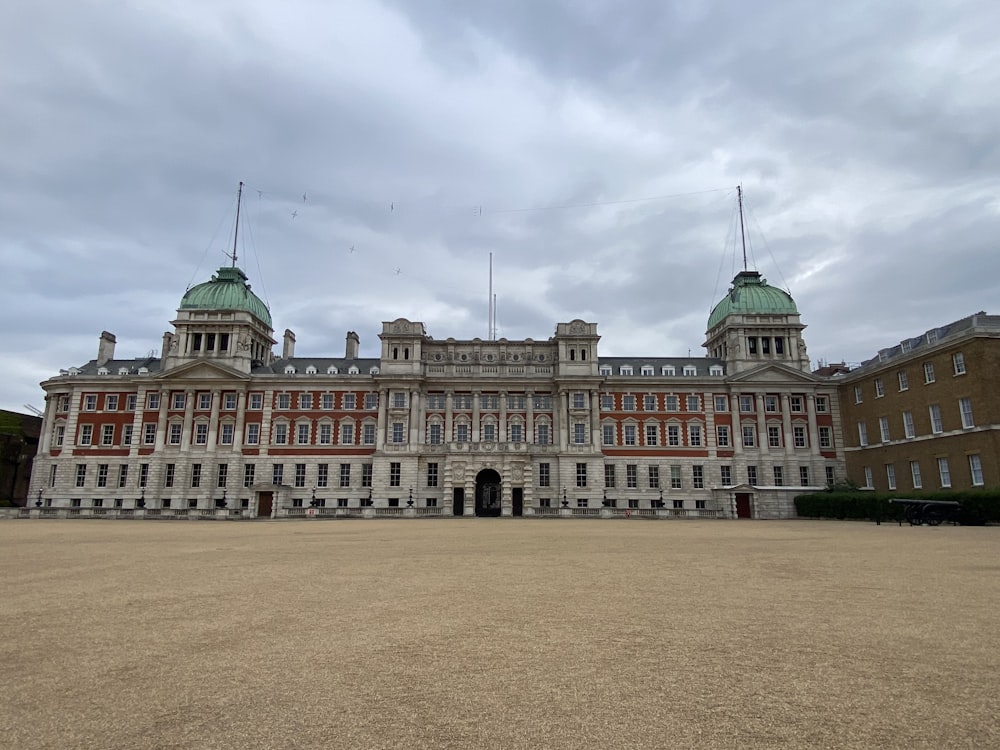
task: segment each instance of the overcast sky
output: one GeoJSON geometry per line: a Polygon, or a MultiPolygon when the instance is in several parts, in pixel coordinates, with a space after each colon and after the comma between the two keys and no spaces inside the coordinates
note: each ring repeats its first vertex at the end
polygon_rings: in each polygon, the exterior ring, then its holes
{"type": "Polygon", "coordinates": [[[300,356],[342,356],[346,330],[359,332],[362,356],[377,356],[381,320],[421,319],[434,339],[487,337],[489,254],[493,254],[498,337],[547,339],[561,320],[597,321],[605,356],[700,356],[708,313],[740,267],[735,185],[744,185],[751,266],[794,295],[812,360],[860,362],[897,341],[980,310],[997,313],[1000,233],[1000,4],[994,1],[670,2],[663,0],[400,0],[103,2],[96,0],[17,0],[0,4],[0,257],[7,324],[0,331],[0,409],[44,404],[38,381],[94,358],[102,329],[118,335],[117,357],[141,356],[158,347],[186,288],[228,262],[238,181],[247,182],[239,262],[271,309],[278,341],[286,327],[296,331],[300,356]]]}

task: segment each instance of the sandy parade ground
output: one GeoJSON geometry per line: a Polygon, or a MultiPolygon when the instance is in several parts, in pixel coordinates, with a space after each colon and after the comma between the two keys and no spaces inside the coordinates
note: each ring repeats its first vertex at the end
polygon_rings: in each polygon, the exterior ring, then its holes
{"type": "Polygon", "coordinates": [[[1000,527],[919,527],[812,521],[677,521],[537,519],[422,519],[418,520],[169,521],[13,520],[0,522],[2,656],[0,668],[5,696],[0,741],[7,748],[1000,748],[1000,527]]]}

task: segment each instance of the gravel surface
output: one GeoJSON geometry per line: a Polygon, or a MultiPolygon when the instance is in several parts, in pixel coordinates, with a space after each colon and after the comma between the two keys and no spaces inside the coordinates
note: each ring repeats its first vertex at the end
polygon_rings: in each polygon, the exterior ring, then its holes
{"type": "Polygon", "coordinates": [[[4,748],[877,748],[1000,748],[1000,651],[996,643],[1000,608],[1000,528],[918,527],[831,522],[450,519],[232,522],[36,520],[0,522],[3,711],[0,742],[4,748]]]}

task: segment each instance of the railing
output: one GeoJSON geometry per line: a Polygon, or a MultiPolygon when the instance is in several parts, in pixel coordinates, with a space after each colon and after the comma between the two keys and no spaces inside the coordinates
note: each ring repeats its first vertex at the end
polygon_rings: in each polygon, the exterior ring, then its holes
{"type": "Polygon", "coordinates": [[[373,511],[374,517],[403,517],[403,513],[404,509],[399,507],[373,507],[369,509],[373,511]]]}

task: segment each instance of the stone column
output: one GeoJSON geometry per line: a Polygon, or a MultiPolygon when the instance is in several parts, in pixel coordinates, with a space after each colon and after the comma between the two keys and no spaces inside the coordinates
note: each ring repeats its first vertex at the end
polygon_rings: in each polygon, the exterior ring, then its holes
{"type": "Polygon", "coordinates": [[[507,419],[507,393],[504,389],[499,392],[499,419],[497,440],[504,443],[509,442],[507,419]]]}
{"type": "Polygon", "coordinates": [[[791,418],[789,393],[782,393],[780,399],[782,418],[782,429],[784,436],[784,451],[786,456],[790,459],[794,458],[795,450],[791,418]]]}
{"type": "Polygon", "coordinates": [[[410,446],[423,442],[422,437],[424,421],[423,414],[424,408],[419,391],[412,389],[409,394],[409,408],[408,412],[409,430],[409,434],[408,441],[410,446]]]}
{"type": "Polygon", "coordinates": [[[481,439],[480,420],[480,413],[481,405],[480,398],[481,394],[479,391],[475,391],[472,396],[473,400],[473,409],[470,441],[477,444],[481,439]]]}
{"type": "Polygon", "coordinates": [[[454,442],[453,421],[454,423],[453,398],[453,391],[449,390],[445,394],[445,419],[443,441],[446,445],[454,442]]]}
{"type": "Polygon", "coordinates": [[[220,389],[214,389],[211,393],[211,408],[207,449],[207,453],[215,453],[218,440],[219,419],[222,395],[220,389]]]}

